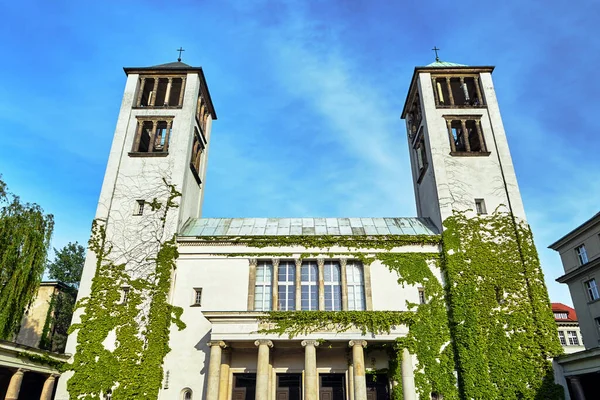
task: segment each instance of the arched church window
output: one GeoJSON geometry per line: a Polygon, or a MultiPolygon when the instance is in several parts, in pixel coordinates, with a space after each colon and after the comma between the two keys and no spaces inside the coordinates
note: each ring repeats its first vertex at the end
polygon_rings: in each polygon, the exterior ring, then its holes
{"type": "Polygon", "coordinates": [[[187,388],[182,391],[181,399],[184,400],[192,400],[192,390],[188,388],[187,388]]]}

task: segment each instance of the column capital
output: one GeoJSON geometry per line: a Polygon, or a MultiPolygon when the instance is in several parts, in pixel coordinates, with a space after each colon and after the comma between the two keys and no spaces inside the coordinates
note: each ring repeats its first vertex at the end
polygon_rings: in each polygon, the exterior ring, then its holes
{"type": "Polygon", "coordinates": [[[325,260],[324,258],[317,258],[317,263],[320,269],[321,268],[324,266],[325,260]]]}
{"type": "Polygon", "coordinates": [[[250,266],[257,266],[257,259],[255,258],[250,258],[249,261],[250,266]]]}
{"type": "Polygon", "coordinates": [[[302,264],[303,260],[301,258],[298,258],[294,259],[294,261],[297,267],[300,267],[302,264]]]}
{"type": "Polygon", "coordinates": [[[339,260],[340,266],[346,266],[348,261],[348,258],[344,257],[340,257],[339,260]]]}
{"type": "Polygon", "coordinates": [[[254,342],[255,346],[265,345],[269,347],[269,348],[273,348],[273,343],[271,340],[265,339],[259,339],[254,342]]]}
{"type": "Polygon", "coordinates": [[[279,258],[273,258],[272,261],[273,267],[276,268],[279,266],[280,260],[279,258]]]}
{"type": "Polygon", "coordinates": [[[367,346],[367,342],[364,340],[353,340],[349,341],[349,347],[353,347],[358,346],[364,347],[363,348],[367,346]]]}
{"type": "Polygon", "coordinates": [[[320,343],[318,340],[314,340],[310,339],[312,340],[303,340],[301,343],[302,347],[311,346],[317,347],[321,344],[320,343]]]}
{"type": "Polygon", "coordinates": [[[214,341],[209,341],[208,343],[210,347],[217,347],[217,346],[222,348],[226,348],[227,346],[227,345],[224,341],[216,340],[212,340],[214,341]]]}
{"type": "Polygon", "coordinates": [[[18,368],[17,371],[14,372],[14,374],[23,374],[30,371],[29,369],[22,368],[18,368]]]}

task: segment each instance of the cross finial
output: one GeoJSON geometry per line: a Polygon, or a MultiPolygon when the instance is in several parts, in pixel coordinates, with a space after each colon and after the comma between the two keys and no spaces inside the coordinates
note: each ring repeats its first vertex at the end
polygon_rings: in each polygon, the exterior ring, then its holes
{"type": "Polygon", "coordinates": [[[179,53],[178,62],[181,62],[181,54],[184,50],[185,51],[181,46],[179,50],[178,48],[177,50],[179,53]]]}
{"type": "Polygon", "coordinates": [[[440,60],[438,54],[438,50],[441,50],[435,46],[434,47],[432,50],[435,51],[436,57],[436,62],[439,62],[440,60]]]}

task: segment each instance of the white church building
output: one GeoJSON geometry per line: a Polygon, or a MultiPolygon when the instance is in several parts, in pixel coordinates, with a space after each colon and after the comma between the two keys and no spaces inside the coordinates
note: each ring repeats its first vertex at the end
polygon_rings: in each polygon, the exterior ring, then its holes
{"type": "MultiPolygon", "coordinates": [[[[438,61],[427,66],[415,68],[402,116],[406,123],[418,216],[406,218],[202,218],[202,202],[213,123],[217,118],[202,69],[179,62],[140,68],[125,68],[127,80],[95,219],[102,225],[101,246],[110,247],[110,264],[107,254],[99,261],[98,247],[90,247],[78,295],[84,306],[76,312],[66,352],[72,354],[76,371],[66,371],[58,381],[55,398],[61,400],[80,398],[157,398],[161,400],[366,400],[449,398],[440,385],[427,378],[416,347],[403,347],[397,360],[391,360],[390,349],[409,334],[409,322],[369,332],[355,313],[389,312],[401,319],[435,299],[427,285],[400,279],[399,273],[384,262],[386,257],[421,254],[441,255],[442,223],[457,210],[472,218],[499,209],[509,211],[522,222],[526,219],[491,76],[494,67],[473,67],[438,61]],[[165,303],[179,311],[184,330],[170,324],[164,344],[170,348],[149,375],[134,373],[149,357],[136,350],[138,359],[119,371],[108,371],[128,356],[123,349],[130,343],[146,351],[156,344],[151,333],[153,318],[170,316],[151,311],[156,294],[147,282],[156,282],[156,253],[174,236],[178,255],[166,278],[165,303]],[[93,312],[116,318],[114,323],[96,337],[91,333],[98,321],[93,312]],[[356,325],[339,320],[327,320],[325,312],[357,319],[356,325]],[[109,275],[114,289],[93,290],[109,275]],[[128,328],[140,329],[130,336],[140,342],[126,342],[128,328]],[[289,315],[297,320],[285,322],[287,329],[275,320],[289,315]],[[315,318],[302,327],[300,312],[315,318]],[[104,302],[102,307],[93,308],[92,301],[104,302]],[[77,377],[79,367],[88,372],[77,377]],[[87,391],[97,397],[81,397],[87,391]],[[129,369],[134,376],[124,378],[129,369]]],[[[426,262],[440,289],[444,284],[444,274],[435,262],[426,262]]],[[[443,378],[457,388],[457,371],[443,378]]],[[[436,351],[442,354],[451,348],[447,340],[436,351]]]]}

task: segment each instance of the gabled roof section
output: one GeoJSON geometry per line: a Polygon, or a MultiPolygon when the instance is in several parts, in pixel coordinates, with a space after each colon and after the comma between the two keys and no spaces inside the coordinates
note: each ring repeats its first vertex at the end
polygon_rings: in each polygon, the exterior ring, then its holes
{"type": "Polygon", "coordinates": [[[560,303],[551,303],[553,313],[554,312],[562,312],[567,313],[568,318],[566,319],[559,319],[555,317],[556,322],[576,322],[578,321],[576,313],[574,309],[564,304],[560,303]]]}
{"type": "Polygon", "coordinates": [[[178,237],[199,237],[230,236],[234,237],[247,236],[366,236],[389,235],[438,235],[439,233],[433,223],[427,218],[200,218],[188,220],[178,237]]]}
{"type": "Polygon", "coordinates": [[[124,72],[128,75],[132,73],[145,74],[162,74],[185,73],[196,73],[199,75],[201,82],[201,89],[206,98],[213,121],[217,119],[217,117],[203,71],[202,67],[194,67],[179,61],[176,62],[166,63],[148,67],[124,67],[124,72]]]}

